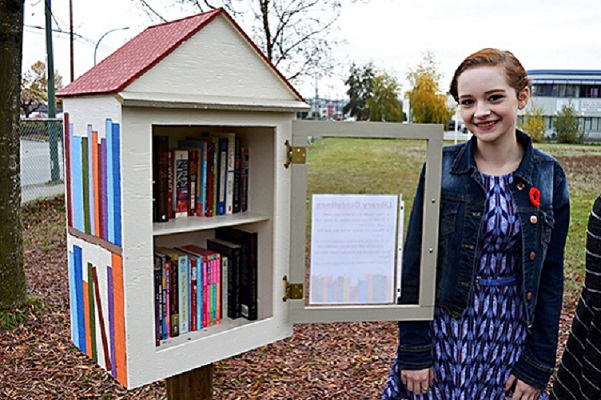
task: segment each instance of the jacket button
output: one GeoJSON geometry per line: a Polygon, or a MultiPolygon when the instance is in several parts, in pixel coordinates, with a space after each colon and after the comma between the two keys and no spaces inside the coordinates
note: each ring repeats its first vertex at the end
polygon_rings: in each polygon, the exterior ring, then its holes
{"type": "Polygon", "coordinates": [[[532,297],[532,292],[527,292],[526,297],[527,301],[531,301],[532,297]]]}
{"type": "Polygon", "coordinates": [[[517,182],[517,189],[520,190],[520,191],[524,189],[525,185],[523,182],[519,182],[518,184],[517,182]]]}
{"type": "Polygon", "coordinates": [[[530,254],[530,260],[534,260],[536,257],[536,255],[534,251],[533,250],[530,254]]]}
{"type": "Polygon", "coordinates": [[[538,220],[537,217],[538,216],[532,215],[530,218],[531,225],[532,224],[536,224],[538,220]]]}

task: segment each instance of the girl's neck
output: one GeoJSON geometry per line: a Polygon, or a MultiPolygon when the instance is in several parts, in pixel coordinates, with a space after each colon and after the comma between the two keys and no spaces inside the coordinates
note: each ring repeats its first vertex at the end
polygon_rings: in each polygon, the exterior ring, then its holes
{"type": "Polygon", "coordinates": [[[502,143],[485,143],[477,141],[474,153],[474,158],[479,171],[487,175],[496,176],[506,175],[518,169],[524,153],[524,149],[517,141],[517,137],[513,135],[512,140],[508,140],[502,143]]]}

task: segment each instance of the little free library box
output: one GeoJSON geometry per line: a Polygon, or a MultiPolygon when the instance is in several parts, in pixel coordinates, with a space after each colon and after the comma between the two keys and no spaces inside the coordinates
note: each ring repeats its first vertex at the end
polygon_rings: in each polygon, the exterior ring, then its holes
{"type": "MultiPolygon", "coordinates": [[[[310,107],[226,12],[220,9],[148,28],[61,91],[65,113],[64,132],[69,276],[72,342],[128,389],[177,375],[291,336],[294,322],[432,319],[440,184],[440,160],[443,132],[441,126],[385,123],[347,123],[297,120],[297,113],[310,107]],[[316,289],[309,300],[306,277],[307,205],[314,200],[307,195],[307,146],[310,137],[334,136],[425,140],[426,186],[420,300],[416,305],[398,305],[394,302],[402,235],[402,204],[397,195],[384,198],[317,197],[320,205],[313,217],[326,218],[319,243],[341,248],[329,227],[344,219],[344,231],[353,230],[353,220],[333,213],[337,205],[380,213],[376,219],[383,225],[368,228],[385,231],[386,247],[391,253],[388,273],[356,272],[350,277],[312,277],[316,289]]],[[[316,269],[328,269],[322,261],[316,269]]]]}

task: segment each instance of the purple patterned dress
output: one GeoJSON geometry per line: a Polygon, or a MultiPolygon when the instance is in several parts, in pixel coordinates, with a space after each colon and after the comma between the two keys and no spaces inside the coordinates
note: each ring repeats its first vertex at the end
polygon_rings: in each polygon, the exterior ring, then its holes
{"type": "MultiPolygon", "coordinates": [[[[486,211],[480,230],[477,274],[467,309],[461,319],[454,319],[444,309],[436,308],[430,331],[433,347],[434,373],[434,384],[426,394],[415,395],[408,393],[400,381],[398,364],[396,357],[381,399],[387,400],[398,399],[442,399],[446,400],[493,399],[505,400],[504,385],[510,374],[512,366],[520,356],[526,336],[525,310],[521,294],[521,244],[520,225],[515,204],[507,187],[513,180],[513,174],[499,176],[481,175],[487,192],[486,211]]],[[[547,399],[547,394],[543,391],[539,399],[547,399]]]]}

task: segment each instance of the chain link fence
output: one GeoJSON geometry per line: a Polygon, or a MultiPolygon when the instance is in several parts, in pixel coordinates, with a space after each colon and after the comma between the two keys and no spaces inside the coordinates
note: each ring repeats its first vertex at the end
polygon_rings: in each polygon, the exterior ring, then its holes
{"type": "Polygon", "coordinates": [[[20,169],[22,196],[22,203],[53,196],[64,193],[64,150],[62,138],[63,126],[63,119],[21,119],[20,124],[20,169]]]}

